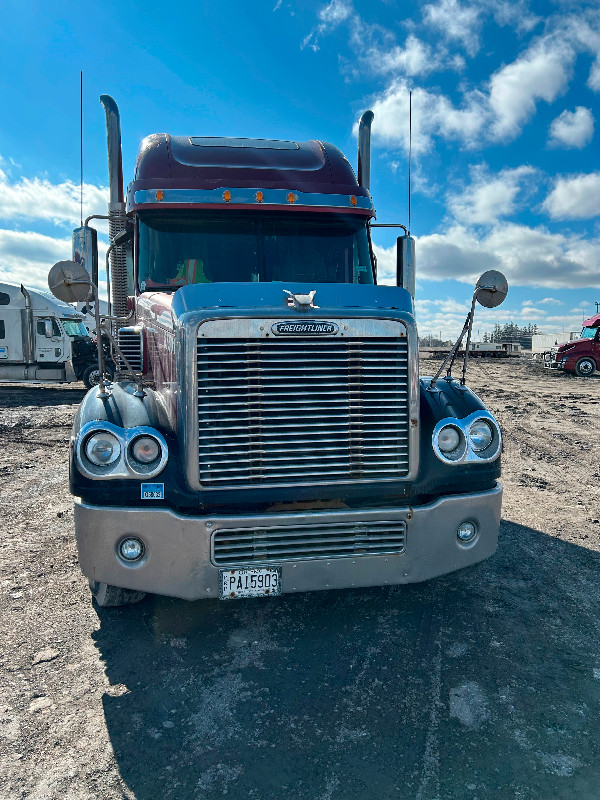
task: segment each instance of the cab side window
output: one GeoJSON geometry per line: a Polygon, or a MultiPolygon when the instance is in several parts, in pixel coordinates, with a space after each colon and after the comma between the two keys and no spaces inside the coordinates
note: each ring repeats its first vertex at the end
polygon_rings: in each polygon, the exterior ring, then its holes
{"type": "Polygon", "coordinates": [[[1,319],[0,320],[0,339],[4,339],[5,337],[5,321],[1,319]]]}

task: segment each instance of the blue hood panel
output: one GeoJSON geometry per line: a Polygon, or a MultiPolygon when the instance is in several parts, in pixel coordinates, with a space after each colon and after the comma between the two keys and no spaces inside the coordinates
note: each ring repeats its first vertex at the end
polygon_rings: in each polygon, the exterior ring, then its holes
{"type": "MultiPolygon", "coordinates": [[[[175,317],[179,317],[185,313],[196,310],[209,309],[241,308],[272,309],[280,308],[283,314],[292,311],[285,303],[285,289],[295,293],[306,294],[315,289],[314,306],[330,309],[392,309],[413,315],[413,303],[409,293],[401,287],[328,283],[316,284],[272,282],[273,283],[212,283],[191,285],[180,288],[173,297],[172,308],[175,317]]],[[[316,307],[310,314],[319,313],[316,307]]]]}

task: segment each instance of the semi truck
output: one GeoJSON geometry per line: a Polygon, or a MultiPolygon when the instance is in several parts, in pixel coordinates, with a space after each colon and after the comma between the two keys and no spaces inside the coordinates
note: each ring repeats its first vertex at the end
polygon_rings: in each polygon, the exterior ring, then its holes
{"type": "Polygon", "coordinates": [[[596,314],[583,322],[582,329],[578,337],[563,343],[544,354],[546,368],[559,370],[582,377],[591,377],[600,367],[600,314],[596,314]]]}
{"type": "MultiPolygon", "coordinates": [[[[153,134],[142,140],[131,184],[123,191],[120,114],[113,98],[103,94],[108,139],[111,312],[103,326],[117,349],[121,372],[88,392],[77,413],[70,443],[70,486],[75,499],[75,531],[81,568],[100,607],[136,602],[148,592],[187,599],[260,597],[317,590],[393,585],[426,580],[484,560],[496,550],[501,511],[500,428],[482,400],[453,376],[420,377],[414,303],[415,279],[414,240],[406,229],[397,241],[397,286],[379,286],[371,236],[376,213],[370,193],[370,143],[372,112],[364,112],[359,125],[357,175],[341,151],[328,142],[153,134]]],[[[48,282],[57,295],[83,301],[98,279],[72,260],[55,264],[48,282]]],[[[498,287],[479,282],[474,295],[484,306],[498,287]]],[[[81,228],[74,232],[79,247],[89,234],[81,228]]]]}
{"type": "Polygon", "coordinates": [[[84,316],[76,311],[72,306],[45,293],[27,289],[22,285],[0,283],[0,383],[9,382],[66,383],[81,380],[91,389],[90,377],[97,369],[97,358],[96,349],[83,323],[84,316]]]}

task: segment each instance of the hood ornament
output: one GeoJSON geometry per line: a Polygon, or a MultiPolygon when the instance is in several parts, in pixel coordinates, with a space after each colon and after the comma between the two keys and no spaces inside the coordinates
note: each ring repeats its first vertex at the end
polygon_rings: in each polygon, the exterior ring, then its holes
{"type": "Polygon", "coordinates": [[[299,311],[307,311],[311,308],[318,308],[313,301],[317,290],[312,290],[307,294],[296,294],[288,290],[283,290],[288,296],[286,299],[287,305],[294,308],[299,311]]]}

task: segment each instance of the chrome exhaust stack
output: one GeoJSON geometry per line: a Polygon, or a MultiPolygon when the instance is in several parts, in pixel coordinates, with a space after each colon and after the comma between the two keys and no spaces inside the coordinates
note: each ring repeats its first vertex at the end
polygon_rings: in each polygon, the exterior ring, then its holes
{"type": "Polygon", "coordinates": [[[358,136],[358,183],[370,192],[370,153],[371,125],[375,116],[371,110],[367,110],[362,115],[359,121],[358,136]]]}
{"type": "MultiPolygon", "coordinates": [[[[124,200],[121,137],[120,117],[117,105],[113,98],[107,95],[101,95],[100,101],[104,108],[106,116],[109,182],[110,198],[108,207],[109,223],[109,236],[112,243],[118,234],[126,229],[126,208],[124,200]]],[[[126,251],[122,246],[115,246],[110,253],[110,262],[112,306],[111,313],[118,317],[126,317],[128,312],[127,305],[128,289],[126,251]]]]}

